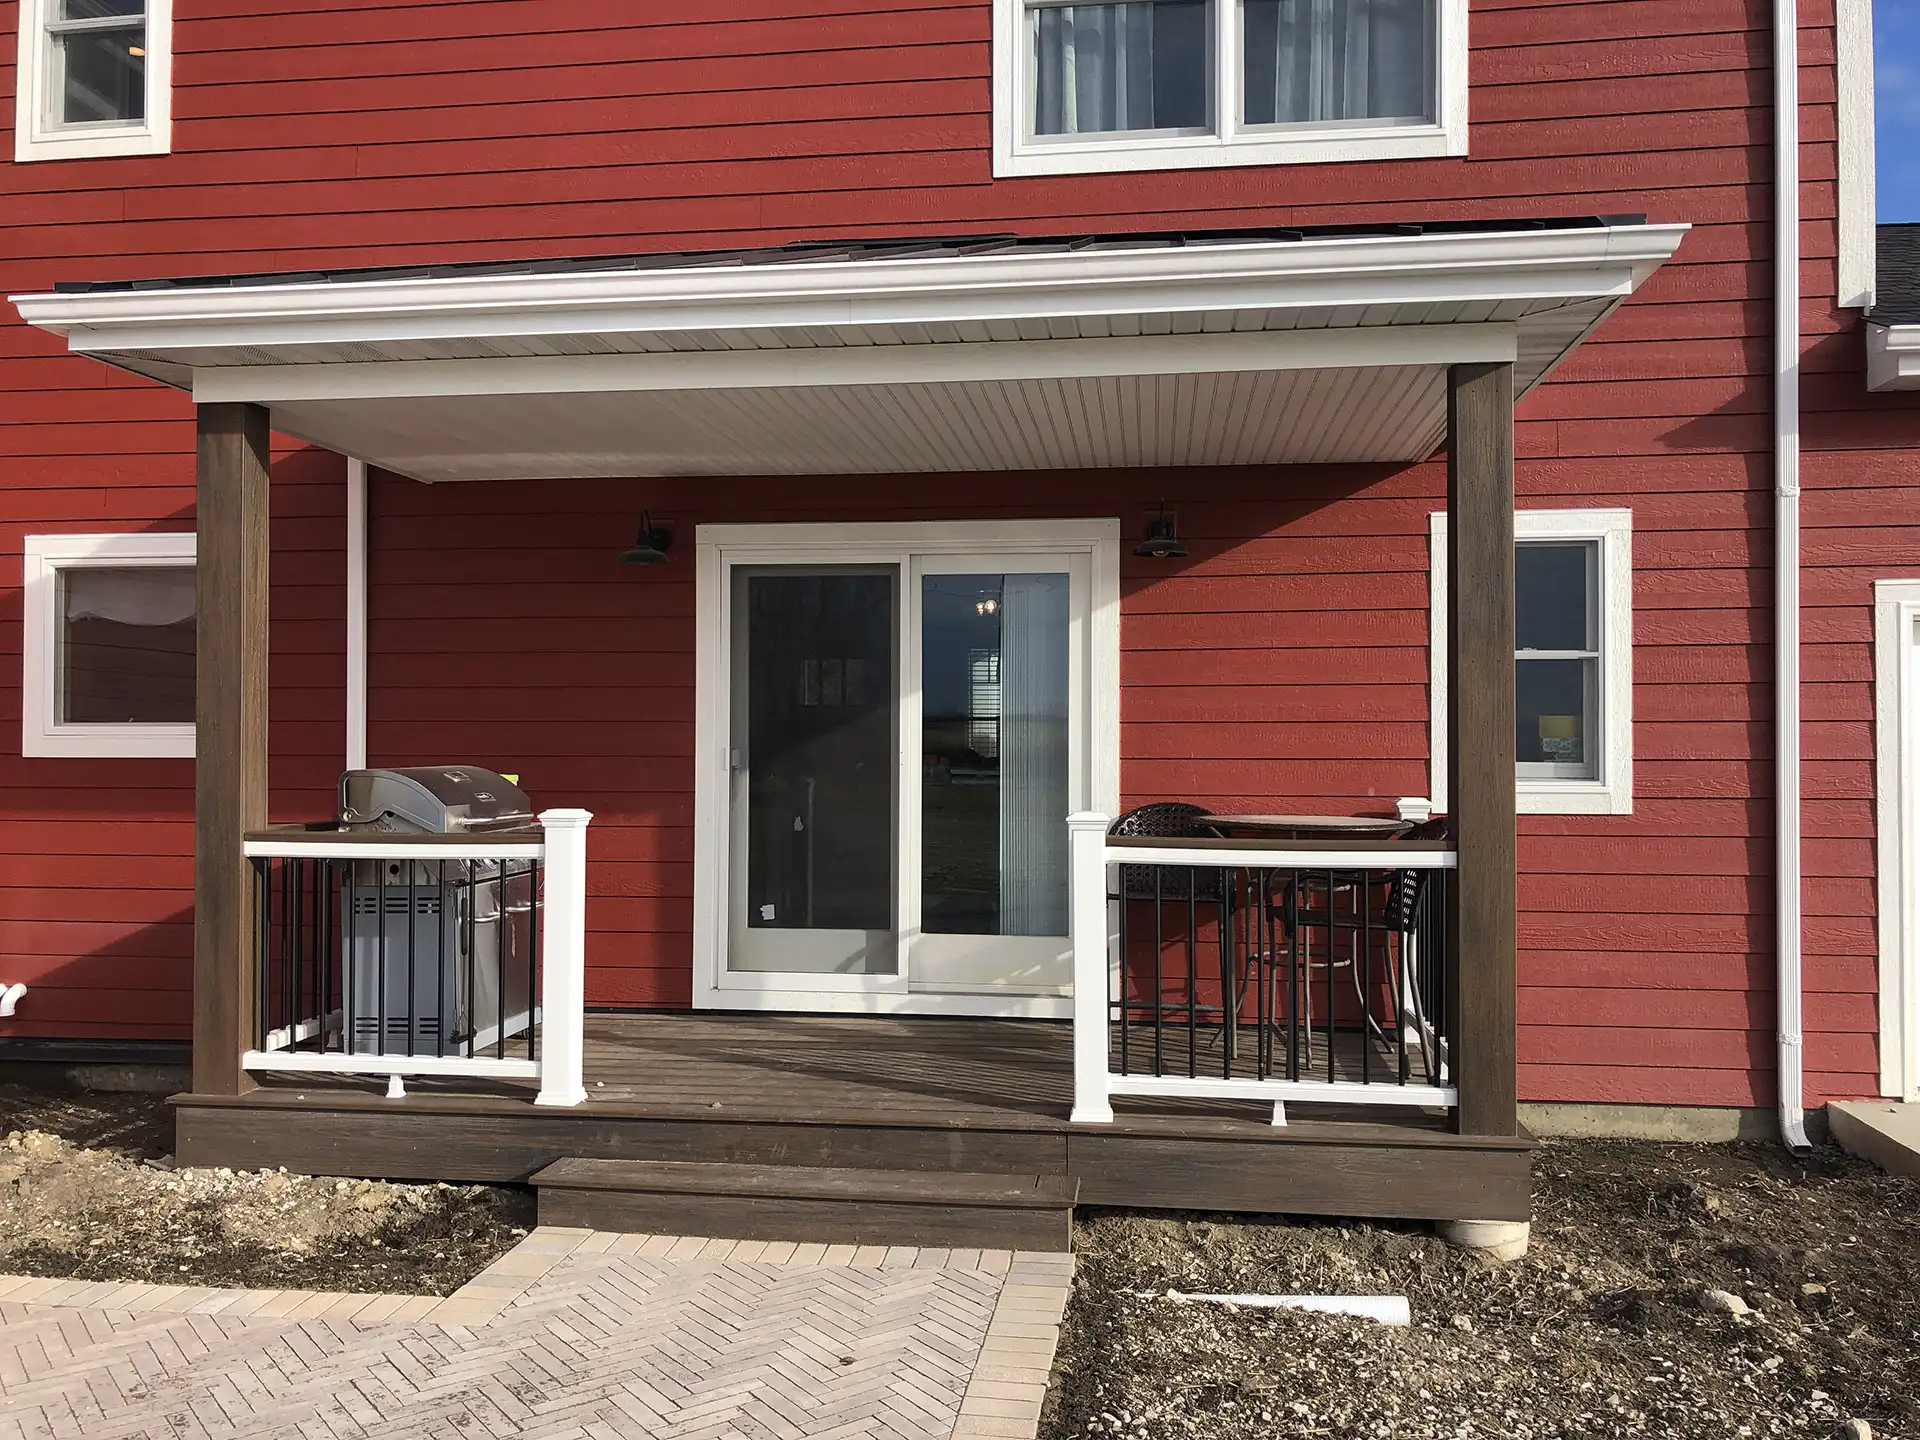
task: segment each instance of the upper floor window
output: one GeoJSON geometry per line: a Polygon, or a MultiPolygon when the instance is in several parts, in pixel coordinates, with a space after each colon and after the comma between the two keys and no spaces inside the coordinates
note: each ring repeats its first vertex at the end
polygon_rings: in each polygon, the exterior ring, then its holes
{"type": "Polygon", "coordinates": [[[16,118],[16,159],[21,161],[164,153],[170,149],[171,0],[21,0],[16,118]]]}
{"type": "Polygon", "coordinates": [[[1397,158],[1466,153],[1466,0],[1126,0],[1092,5],[1063,0],[996,0],[994,127],[996,174],[1015,175],[1397,158]]]}

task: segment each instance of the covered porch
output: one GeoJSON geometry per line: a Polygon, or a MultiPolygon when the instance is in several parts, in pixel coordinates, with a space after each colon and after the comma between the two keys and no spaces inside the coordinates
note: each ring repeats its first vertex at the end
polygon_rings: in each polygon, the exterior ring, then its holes
{"type": "MultiPolygon", "coordinates": [[[[685,1139],[789,1164],[826,1163],[859,1133],[878,1158],[901,1139],[932,1168],[1024,1169],[1041,1153],[1091,1201],[1509,1220],[1524,1212],[1525,1146],[1516,1120],[1512,407],[1671,255],[1685,228],[1599,218],[1207,236],[902,242],[517,266],[84,287],[15,301],[29,320],[66,336],[70,348],[191,391],[200,415],[195,1088],[180,1100],[183,1155],[211,1162],[523,1180],[535,1156],[664,1156],[685,1139]],[[512,854],[440,852],[458,863],[536,862],[547,867],[534,991],[545,1003],[524,1057],[325,1053],[283,1083],[305,1014],[276,1026],[261,863],[294,858],[265,827],[269,434],[277,430],[395,474],[428,483],[604,477],[778,475],[826,491],[841,477],[1183,467],[1180,484],[1204,490],[1206,467],[1418,462],[1445,446],[1449,602],[1432,642],[1446,647],[1449,829],[1424,860],[1401,848],[1166,845],[1135,855],[1106,834],[1127,790],[1120,736],[1121,524],[1050,537],[1023,521],[999,522],[991,557],[1044,550],[1025,567],[1072,573],[1082,655],[1060,880],[1066,933],[1038,932],[1063,969],[1013,997],[914,983],[930,952],[903,861],[883,959],[842,984],[758,988],[741,979],[728,736],[725,644],[701,651],[692,957],[696,1000],[713,1010],[836,1011],[840,1016],[586,1015],[593,832],[562,812],[512,854]],[[1201,1065],[1201,1016],[1234,1052],[1249,968],[1228,963],[1210,1000],[1155,1001],[1155,1024],[1185,1024],[1194,1058],[1141,1071],[1127,1031],[1142,1015],[1124,968],[1128,875],[1135,866],[1206,871],[1221,914],[1212,936],[1269,975],[1278,947],[1246,926],[1279,923],[1274,882],[1383,906],[1403,874],[1434,872],[1443,928],[1420,945],[1440,1003],[1415,1084],[1401,1035],[1326,1025],[1265,1049],[1278,1009],[1258,1010],[1244,1051],[1201,1065]],[[1435,1162],[1461,1171],[1454,1201],[1412,1177],[1435,1162]],[[407,1074],[405,1096],[365,1095],[351,1075],[407,1074]],[[978,1137],[1022,1137],[1012,1158],[978,1137]]],[[[729,545],[741,567],[820,564],[820,553],[757,533],[695,538],[704,618],[724,609],[729,545]]],[[[966,555],[980,534],[910,544],[866,532],[829,558],[918,577],[926,554],[966,555]]],[[[1408,919],[1380,947],[1397,1017],[1406,983],[1408,919]]],[[[365,743],[365,600],[348,661],[365,743]]],[[[1375,954],[1371,909],[1345,963],[1355,972],[1375,954]]],[[[791,938],[755,964],[778,972],[802,946],[791,938]]],[[[349,577],[367,567],[364,529],[349,536],[349,577]]],[[[899,797],[918,794],[903,741],[899,797]]],[[[405,844],[373,858],[417,859],[405,844]]]]}

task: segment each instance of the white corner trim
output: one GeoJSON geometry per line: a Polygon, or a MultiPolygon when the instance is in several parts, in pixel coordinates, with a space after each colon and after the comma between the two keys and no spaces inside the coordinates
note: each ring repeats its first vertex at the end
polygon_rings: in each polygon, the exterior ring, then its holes
{"type": "Polygon", "coordinates": [[[1864,328],[1867,359],[1867,383],[1870,392],[1920,389],[1920,324],[1881,325],[1869,324],[1864,328]]]}
{"type": "Polygon", "coordinates": [[[1838,255],[1837,304],[1843,308],[1869,308],[1875,303],[1877,202],[1876,195],[1875,85],[1873,43],[1873,0],[1836,0],[1836,108],[1838,171],[1838,255]]]}
{"type": "Polygon", "coordinates": [[[368,686],[368,462],[349,457],[346,461],[346,627],[345,761],[347,770],[363,769],[367,763],[368,686]]]}
{"type": "Polygon", "coordinates": [[[1469,0],[1437,0],[1436,119],[1431,123],[1245,127],[1241,121],[1240,5],[1230,0],[1213,0],[1210,57],[1214,122],[1205,133],[1134,132],[1094,137],[1036,137],[1029,134],[1027,7],[1024,0],[994,0],[992,71],[993,174],[999,178],[1011,177],[1433,158],[1467,155],[1469,140],[1469,0]]]}
{"type": "Polygon", "coordinates": [[[74,353],[109,354],[121,349],[178,350],[235,345],[312,345],[494,337],[899,325],[1353,305],[1434,304],[1493,300],[1625,298],[1675,252],[1688,228],[1667,223],[1550,230],[1321,237],[1165,247],[993,252],[965,255],[509,275],[446,275],[396,279],[24,294],[10,297],[26,322],[67,338],[74,353]]]}
{"type": "Polygon", "coordinates": [[[194,758],[196,728],[191,724],[107,725],[62,723],[58,717],[58,647],[57,576],[60,569],[109,566],[192,567],[196,556],[196,535],[192,532],[28,535],[23,542],[22,751],[24,757],[194,758]]]}
{"type": "Polygon", "coordinates": [[[1920,856],[1920,658],[1920,579],[1888,579],[1875,582],[1875,807],[1880,1095],[1906,1101],[1920,1100],[1920,917],[1920,884],[1915,862],[1920,856]]]}
{"type": "MultiPolygon", "coordinates": [[[[1558,780],[1522,777],[1516,779],[1516,807],[1519,814],[1606,815],[1633,812],[1632,601],[1632,511],[1624,508],[1603,509],[1528,509],[1515,511],[1515,541],[1550,539],[1597,540],[1600,544],[1600,644],[1602,681],[1599,774],[1595,780],[1558,780]]],[[[1434,813],[1445,813],[1448,805],[1448,661],[1444,626],[1449,604],[1447,552],[1448,515],[1442,510],[1430,514],[1429,589],[1429,789],[1434,813]]]]}
{"type": "Polygon", "coordinates": [[[171,151],[173,0],[146,0],[146,119],[139,123],[104,125],[67,125],[52,123],[46,24],[52,0],[21,0],[18,21],[15,146],[15,161],[22,162],[165,154],[171,151]]]}
{"type": "Polygon", "coordinates": [[[836,989],[827,984],[801,994],[770,976],[766,985],[724,985],[728,929],[729,837],[727,751],[730,745],[730,569],[733,564],[902,563],[919,556],[1085,555],[1088,581],[1087,635],[1086,786],[1093,807],[1117,814],[1120,794],[1120,522],[1116,517],[1091,519],[699,525],[695,534],[696,672],[696,753],[694,835],[693,1004],[701,1008],[1066,1019],[1072,1015],[1071,998],[1042,995],[994,995],[836,989]]]}

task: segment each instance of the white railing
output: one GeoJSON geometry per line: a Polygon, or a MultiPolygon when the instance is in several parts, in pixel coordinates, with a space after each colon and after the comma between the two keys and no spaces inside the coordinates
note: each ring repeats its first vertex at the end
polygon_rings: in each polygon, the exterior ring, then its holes
{"type": "Polygon", "coordinates": [[[405,1076],[540,1080],[534,1104],[571,1107],[583,1102],[586,831],[593,816],[582,809],[553,809],[539,815],[540,837],[358,835],[330,832],[289,833],[248,838],[244,852],[257,871],[258,984],[261,988],[260,1048],[246,1052],[241,1063],[250,1071],[388,1076],[390,1097],[402,1096],[405,1076]],[[356,958],[349,952],[345,891],[333,872],[350,873],[357,861],[404,871],[405,880],[379,879],[372,906],[381,967],[376,986],[379,1015],[376,1038],[369,1047],[356,1037],[350,993],[356,958]],[[410,1052],[418,1029],[415,943],[420,929],[433,933],[435,974],[427,978],[436,1008],[449,989],[437,967],[466,967],[467,1054],[389,1053],[389,1021],[406,1031],[410,1052]],[[405,936],[407,1013],[389,1016],[386,926],[395,900],[405,918],[393,939],[405,936]],[[476,920],[471,899],[461,919],[448,922],[441,901],[452,866],[472,892],[483,874],[495,897],[485,921],[476,920]],[[514,916],[524,916],[526,992],[509,1001],[508,930],[514,916]],[[489,967],[497,1019],[482,1012],[473,976],[489,967]],[[466,926],[465,958],[448,959],[444,923],[466,926]],[[475,930],[479,924],[492,925],[492,956],[476,960],[475,930]],[[328,863],[273,879],[273,866],[315,861],[328,863]],[[422,888],[429,892],[430,923],[417,925],[422,888]],[[525,1055],[508,1055],[508,1037],[522,1034],[525,1055]],[[524,881],[525,903],[514,901],[514,882],[524,881]],[[276,918],[273,885],[286,885],[276,918]],[[431,868],[437,878],[423,883],[418,872],[431,868]]]}
{"type": "Polygon", "coordinates": [[[1452,847],[1385,840],[1366,844],[1194,844],[1175,839],[1113,844],[1106,815],[1084,812],[1069,817],[1074,1008],[1074,1123],[1112,1123],[1114,1096],[1271,1102],[1275,1124],[1285,1124],[1287,1102],[1451,1108],[1458,1102],[1444,1030],[1448,973],[1447,878],[1459,862],[1452,847]],[[1140,992],[1137,936],[1127,939],[1129,904],[1153,916],[1151,1003],[1140,992]],[[1115,1064],[1114,1041],[1142,1011],[1152,1015],[1150,1061],[1115,1064]],[[1160,964],[1165,954],[1188,988],[1168,1004],[1160,964]],[[1357,1017],[1357,1031],[1338,1034],[1335,1015],[1343,1007],[1357,1017]],[[1129,875],[1152,888],[1145,897],[1129,894],[1129,875]],[[1175,1015],[1169,1062],[1165,1011],[1175,1015]],[[1316,995],[1325,996],[1318,1026],[1311,1006],[1316,995]],[[1162,926],[1167,915],[1175,921],[1172,944],[1162,926]],[[1303,893],[1316,911],[1300,909],[1303,893]]]}

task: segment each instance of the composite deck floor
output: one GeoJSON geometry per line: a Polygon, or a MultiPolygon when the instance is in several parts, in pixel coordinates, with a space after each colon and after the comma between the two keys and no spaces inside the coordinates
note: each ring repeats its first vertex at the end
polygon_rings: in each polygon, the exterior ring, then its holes
{"type": "MultiPolygon", "coordinates": [[[[588,1015],[583,1075],[594,1110],[631,1115],[777,1120],[891,1121],[1024,1128],[1066,1128],[1073,1092],[1071,1027],[1044,1021],[695,1013],[588,1015]]],[[[1128,1117],[1180,1116],[1271,1125],[1271,1104],[1213,1100],[1179,1101],[1121,1097],[1115,1109],[1128,1117]]],[[[1298,1118],[1392,1123],[1419,1129],[1444,1128],[1444,1116],[1412,1107],[1289,1105],[1298,1118]]],[[[1217,1077],[1223,1068],[1219,1028],[1201,1026],[1191,1052],[1197,1074],[1217,1077]]],[[[1166,1074],[1188,1074],[1189,1032],[1183,1023],[1166,1025],[1161,1040],[1166,1074]]],[[[1345,1082],[1362,1079],[1359,1035],[1337,1035],[1334,1075],[1345,1082]]],[[[1152,1073],[1153,1027],[1134,1024],[1125,1047],[1136,1073],[1152,1073]]],[[[1368,1070],[1374,1083],[1388,1089],[1398,1066],[1393,1049],[1374,1040],[1368,1070]]],[[[1327,1076],[1325,1037],[1321,1034],[1300,1065],[1303,1080],[1327,1076]]],[[[473,1091],[473,1081],[408,1080],[408,1089],[423,1094],[473,1091]]],[[[1248,1025],[1238,1033],[1235,1074],[1250,1075],[1256,1032],[1248,1025]]],[[[501,1097],[530,1101],[534,1082],[505,1082],[492,1088],[501,1097]]],[[[317,1089],[317,1076],[262,1076],[277,1087],[317,1089]]],[[[382,1080],[318,1082],[378,1089],[382,1080]]],[[[1111,1043],[1116,1065],[1122,1049],[1117,1026],[1111,1043]]],[[[1416,1061],[1412,1080],[1424,1081],[1416,1061]]],[[[511,1055],[525,1042],[509,1041],[511,1055]]]]}

